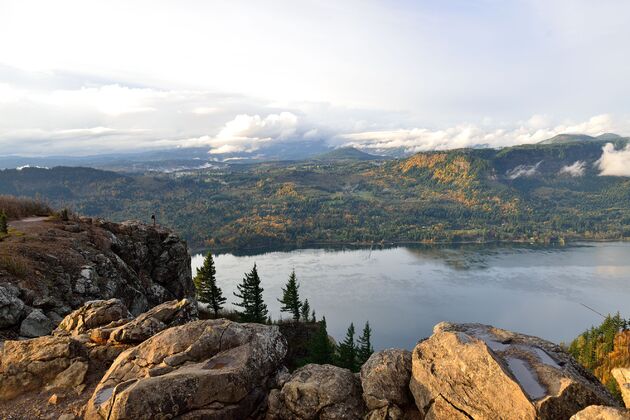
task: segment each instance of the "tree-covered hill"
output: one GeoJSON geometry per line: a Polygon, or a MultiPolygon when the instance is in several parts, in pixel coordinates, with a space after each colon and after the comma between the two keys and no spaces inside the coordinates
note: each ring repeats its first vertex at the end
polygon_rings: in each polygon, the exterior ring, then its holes
{"type": "MultiPolygon", "coordinates": [[[[196,247],[207,245],[229,249],[271,245],[325,242],[485,241],[508,240],[561,241],[567,239],[620,239],[630,237],[630,178],[601,176],[597,164],[606,141],[596,140],[521,146],[503,149],[469,149],[420,153],[404,159],[380,160],[343,159],[274,162],[216,167],[173,173],[124,174],[84,168],[61,167],[50,169],[29,168],[0,171],[0,193],[44,198],[56,207],[67,206],[82,214],[118,219],[135,218],[147,220],[155,213],[159,222],[176,228],[196,247]]],[[[627,139],[615,139],[617,149],[625,146],[627,139]]]]}

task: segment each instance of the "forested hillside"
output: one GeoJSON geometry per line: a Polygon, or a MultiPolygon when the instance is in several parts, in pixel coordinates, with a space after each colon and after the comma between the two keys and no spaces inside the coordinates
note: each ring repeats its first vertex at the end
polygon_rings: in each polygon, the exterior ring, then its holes
{"type": "MultiPolygon", "coordinates": [[[[86,168],[59,167],[51,169],[28,168],[0,171],[0,194],[41,197],[56,207],[66,206],[82,214],[107,217],[117,220],[135,218],[146,220],[156,213],[158,222],[178,229],[195,248],[210,245],[216,248],[233,249],[257,246],[322,242],[470,241],[523,240],[544,242],[577,239],[618,239],[630,237],[630,177],[601,176],[596,163],[606,142],[595,140],[522,146],[503,149],[468,149],[417,154],[405,159],[385,160],[352,159],[354,153],[343,153],[341,159],[245,164],[172,173],[123,174],[86,168]]],[[[624,147],[627,140],[615,139],[616,148],[624,147]]]]}

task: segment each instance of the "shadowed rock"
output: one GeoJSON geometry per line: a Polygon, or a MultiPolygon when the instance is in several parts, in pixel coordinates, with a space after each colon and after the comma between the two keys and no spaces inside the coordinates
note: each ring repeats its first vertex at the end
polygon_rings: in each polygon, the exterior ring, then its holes
{"type": "Polygon", "coordinates": [[[369,411],[365,419],[373,420],[390,419],[394,420],[403,419],[420,419],[420,415],[409,389],[409,385],[411,374],[411,351],[397,349],[388,349],[374,353],[362,367],[360,375],[363,392],[363,398],[369,411]]]}
{"type": "Polygon", "coordinates": [[[362,396],[360,381],[350,370],[330,365],[323,365],[309,364],[295,371],[280,390],[274,388],[269,395],[269,406],[267,416],[267,420],[345,419],[354,420],[362,419],[366,411],[362,396]]]}

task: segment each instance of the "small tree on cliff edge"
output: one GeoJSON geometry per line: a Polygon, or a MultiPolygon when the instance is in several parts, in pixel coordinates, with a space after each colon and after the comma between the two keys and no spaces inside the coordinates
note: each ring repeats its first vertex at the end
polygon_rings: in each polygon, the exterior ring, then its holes
{"type": "Polygon", "coordinates": [[[302,320],[305,322],[309,322],[310,309],[310,305],[307,298],[301,305],[301,312],[302,320]]]}
{"type": "Polygon", "coordinates": [[[319,323],[319,327],[317,332],[312,339],[309,346],[309,360],[311,363],[322,364],[329,364],[333,363],[334,349],[335,351],[334,345],[329,338],[327,330],[326,318],[324,316],[319,323]]]}
{"type": "Polygon", "coordinates": [[[357,347],[357,357],[359,366],[361,366],[367,361],[374,351],[371,343],[371,339],[372,331],[368,321],[366,323],[361,336],[358,340],[357,347]]]}
{"type": "Polygon", "coordinates": [[[215,318],[218,318],[218,313],[222,308],[227,299],[223,296],[221,288],[218,287],[216,283],[216,271],[211,253],[209,252],[205,258],[203,266],[197,269],[197,273],[193,280],[197,291],[198,301],[206,303],[212,308],[215,318]]]}
{"type": "Polygon", "coordinates": [[[8,226],[6,213],[3,209],[1,212],[0,210],[0,233],[5,234],[9,233],[8,232],[8,226]]]}
{"type": "Polygon", "coordinates": [[[281,309],[282,312],[288,312],[292,314],[294,322],[300,320],[300,311],[302,304],[300,301],[298,289],[300,289],[296,279],[295,270],[293,270],[289,277],[286,287],[282,289],[283,294],[282,299],[278,300],[282,304],[281,309]]]}
{"type": "Polygon", "coordinates": [[[261,282],[257,270],[256,263],[251,271],[245,274],[241,284],[237,285],[238,293],[234,291],[234,296],[240,299],[240,302],[234,302],[235,305],[244,309],[239,314],[242,320],[246,322],[253,322],[263,324],[267,322],[268,314],[267,306],[264,302],[262,293],[264,289],[261,286],[261,282]]]}
{"type": "Polygon", "coordinates": [[[347,331],[346,337],[342,343],[338,347],[337,362],[336,364],[341,367],[346,368],[354,372],[358,371],[358,366],[356,354],[356,347],[354,339],[355,333],[355,329],[353,323],[351,323],[347,331]]]}

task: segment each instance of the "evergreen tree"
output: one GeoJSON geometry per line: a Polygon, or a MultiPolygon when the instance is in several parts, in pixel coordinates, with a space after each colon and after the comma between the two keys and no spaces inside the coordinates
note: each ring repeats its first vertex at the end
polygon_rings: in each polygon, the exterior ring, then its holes
{"type": "Polygon", "coordinates": [[[0,211],[0,233],[4,234],[8,234],[8,229],[7,216],[4,210],[0,211]]]}
{"type": "Polygon", "coordinates": [[[371,339],[372,331],[368,321],[366,323],[361,336],[358,340],[357,347],[357,357],[359,366],[363,365],[367,361],[374,351],[371,343],[371,339]]]}
{"type": "Polygon", "coordinates": [[[208,303],[214,313],[214,317],[218,318],[218,313],[222,308],[227,299],[223,296],[221,288],[218,287],[216,283],[216,271],[211,253],[209,252],[205,258],[203,266],[197,269],[197,273],[193,280],[197,291],[198,300],[201,302],[208,303]]]}
{"type": "Polygon", "coordinates": [[[346,337],[344,341],[338,346],[337,363],[336,364],[341,367],[349,369],[354,372],[358,371],[357,355],[357,351],[356,346],[354,341],[355,329],[353,323],[351,323],[347,331],[346,337]]]}
{"type": "Polygon", "coordinates": [[[294,321],[299,321],[301,312],[300,311],[302,307],[302,303],[300,302],[298,289],[299,288],[294,269],[289,277],[286,287],[282,289],[283,294],[282,298],[278,301],[282,304],[281,309],[282,312],[288,312],[292,314],[294,321]]]}
{"type": "Polygon", "coordinates": [[[237,285],[238,293],[234,291],[234,296],[240,299],[240,302],[234,302],[235,305],[243,308],[239,315],[243,321],[247,322],[264,323],[267,321],[268,312],[266,304],[264,302],[262,293],[264,289],[261,287],[261,283],[255,263],[251,272],[245,274],[241,284],[237,285]]]}
{"type": "Polygon", "coordinates": [[[301,316],[304,322],[308,322],[309,321],[310,307],[308,300],[309,299],[304,299],[306,300],[302,303],[301,312],[301,316]]]}
{"type": "Polygon", "coordinates": [[[322,319],[319,323],[319,328],[316,334],[314,335],[309,344],[309,362],[319,364],[329,364],[333,362],[334,349],[334,345],[331,341],[328,335],[326,320],[323,316],[322,319]]]}
{"type": "Polygon", "coordinates": [[[311,322],[315,323],[316,322],[317,322],[316,314],[315,310],[313,310],[311,316],[311,322]]]}

